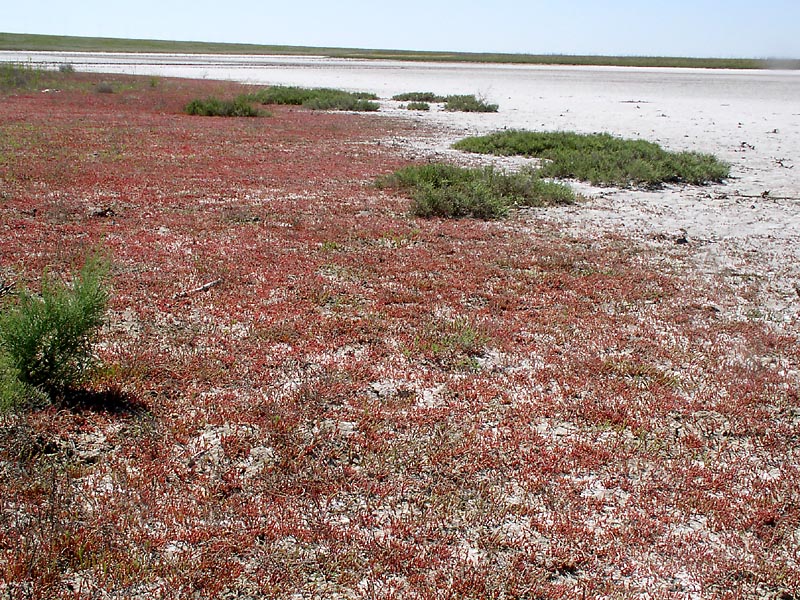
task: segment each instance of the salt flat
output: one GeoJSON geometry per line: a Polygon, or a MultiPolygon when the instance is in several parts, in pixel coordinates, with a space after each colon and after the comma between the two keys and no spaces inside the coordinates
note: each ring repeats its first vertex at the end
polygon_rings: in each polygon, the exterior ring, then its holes
{"type": "Polygon", "coordinates": [[[481,115],[435,112],[414,118],[438,125],[438,133],[422,142],[408,140],[413,153],[425,157],[436,157],[469,162],[493,162],[511,167],[523,160],[465,156],[448,148],[458,138],[506,128],[607,132],[623,137],[647,139],[675,151],[689,150],[714,154],[731,165],[731,178],[722,184],[707,186],[669,186],[653,191],[596,188],[574,181],[573,187],[586,196],[586,201],[572,207],[552,208],[535,216],[556,221],[581,234],[603,235],[613,231],[650,243],[672,245],[686,241],[678,256],[707,275],[720,275],[735,288],[745,288],[757,297],[742,301],[737,311],[760,312],[767,319],[783,325],[795,319],[800,311],[800,163],[800,110],[792,99],[800,92],[800,74],[788,72],[717,71],[676,69],[564,68],[539,68],[527,79],[505,84],[515,92],[504,98],[498,93],[485,95],[502,106],[497,114],[481,115]]]}
{"type": "MultiPolygon", "coordinates": [[[[308,65],[252,74],[263,81],[329,86],[336,77],[373,83],[385,99],[395,90],[480,93],[502,106],[497,115],[415,114],[386,99],[382,116],[315,113],[282,106],[263,119],[200,119],[180,113],[193,98],[239,94],[242,88],[213,81],[129,80],[113,94],[95,94],[92,85],[113,76],[66,75],[63,93],[22,92],[3,95],[5,171],[13,180],[1,208],[4,276],[32,282],[40,270],[66,275],[74,254],[102,241],[114,259],[113,304],[97,351],[108,364],[89,403],[20,413],[4,421],[0,438],[1,545],[20,550],[4,553],[0,595],[154,597],[198,591],[208,597],[711,597],[786,598],[799,589],[800,497],[796,270],[797,206],[793,144],[794,74],[487,68],[308,65]],[[670,149],[698,148],[734,162],[733,177],[725,185],[640,191],[592,188],[572,182],[587,198],[567,209],[530,209],[498,221],[419,219],[408,214],[409,199],[370,185],[374,178],[414,159],[490,160],[450,150],[450,140],[507,126],[598,131],[657,140],[670,149]],[[514,85],[523,91],[503,97],[497,90],[514,85]]],[[[525,161],[501,159],[510,168],[525,161]]]]}
{"type": "Polygon", "coordinates": [[[538,212],[535,217],[556,220],[569,229],[599,236],[612,231],[652,243],[670,244],[685,240],[681,252],[687,263],[710,275],[720,274],[737,287],[745,280],[751,295],[755,286],[758,300],[743,301],[741,310],[754,310],[754,301],[767,318],[779,324],[795,319],[800,311],[800,108],[800,72],[686,69],[423,63],[295,57],[55,53],[0,53],[0,60],[13,60],[54,66],[68,61],[79,70],[232,80],[261,85],[279,84],[333,87],[374,92],[383,98],[382,113],[420,122],[420,137],[392,140],[407,149],[409,156],[422,159],[443,158],[464,162],[498,162],[509,167],[524,161],[467,156],[449,149],[450,143],[462,137],[508,128],[602,132],[657,142],[669,150],[709,152],[732,164],[731,178],[723,184],[704,187],[670,186],[655,191],[598,189],[576,182],[572,185],[588,199],[576,206],[538,212]],[[439,110],[411,113],[387,98],[408,90],[476,94],[500,105],[498,114],[449,113],[439,110]]]}

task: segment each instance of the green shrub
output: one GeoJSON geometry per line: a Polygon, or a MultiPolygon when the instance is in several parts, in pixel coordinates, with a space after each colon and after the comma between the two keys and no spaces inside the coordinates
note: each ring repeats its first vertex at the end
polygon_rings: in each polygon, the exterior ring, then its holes
{"type": "Polygon", "coordinates": [[[430,105],[426,102],[422,102],[414,101],[415,102],[409,102],[406,106],[407,110],[430,111],[430,105]]]}
{"type": "Polygon", "coordinates": [[[412,210],[415,215],[423,217],[446,217],[451,218],[470,217],[482,219],[492,219],[502,217],[514,206],[541,206],[572,203],[575,197],[570,189],[563,185],[542,180],[536,170],[528,169],[515,173],[505,173],[490,167],[479,169],[465,168],[439,163],[406,167],[378,180],[375,184],[380,188],[391,188],[409,191],[413,201],[412,210]]]}
{"type": "Polygon", "coordinates": [[[75,70],[74,66],[70,63],[61,63],[58,68],[59,72],[65,74],[70,74],[75,72],[75,70]]]}
{"type": "Polygon", "coordinates": [[[330,92],[332,93],[319,94],[303,103],[304,107],[314,110],[335,110],[358,111],[366,112],[379,110],[379,104],[356,96],[345,92],[330,92]]]}
{"type": "Polygon", "coordinates": [[[409,350],[423,355],[449,370],[453,369],[459,371],[476,371],[480,368],[480,364],[476,359],[484,354],[486,346],[492,341],[483,328],[462,315],[451,320],[447,319],[433,319],[419,330],[413,341],[413,345],[409,350]]]}
{"type": "Polygon", "coordinates": [[[499,108],[497,104],[489,104],[482,100],[477,98],[473,95],[452,95],[445,98],[445,110],[449,111],[470,112],[497,112],[499,108]]]}
{"type": "Polygon", "coordinates": [[[95,87],[95,92],[105,94],[110,94],[114,93],[114,89],[111,83],[105,82],[99,82],[95,87]]]}
{"type": "Polygon", "coordinates": [[[251,95],[251,99],[263,104],[300,105],[313,110],[336,110],[375,111],[379,109],[379,105],[372,101],[377,99],[376,94],[361,92],[348,92],[340,90],[325,88],[304,88],[292,86],[273,86],[251,95]]]}
{"type": "Polygon", "coordinates": [[[393,100],[407,102],[445,102],[446,98],[443,96],[437,95],[431,92],[411,92],[407,93],[399,94],[392,97],[393,100]]]}
{"type": "Polygon", "coordinates": [[[17,63],[0,63],[0,89],[5,90],[28,90],[37,88],[44,72],[29,65],[17,63]]]}
{"type": "Polygon", "coordinates": [[[567,185],[543,179],[540,170],[525,168],[519,171],[506,174],[493,169],[488,168],[483,170],[488,173],[493,189],[504,197],[509,199],[513,205],[528,207],[540,207],[571,204],[575,202],[575,194],[567,185]]]}
{"type": "Polygon", "coordinates": [[[445,110],[451,111],[470,112],[497,112],[499,107],[495,104],[489,104],[473,95],[457,95],[443,96],[435,94],[431,92],[410,92],[394,95],[392,100],[416,103],[445,103],[445,110]]]}
{"type": "Polygon", "coordinates": [[[255,117],[260,116],[259,111],[252,106],[247,96],[240,96],[233,100],[222,100],[212,97],[207,98],[202,100],[196,99],[190,102],[185,108],[185,112],[190,115],[207,116],[240,117],[255,117]]]}
{"type": "Polygon", "coordinates": [[[289,105],[301,105],[313,95],[312,90],[293,86],[273,86],[250,95],[253,100],[262,104],[289,105]]]}
{"type": "Polygon", "coordinates": [[[19,377],[19,370],[15,368],[12,363],[11,358],[7,353],[0,351],[0,414],[17,408],[21,406],[33,404],[44,398],[44,394],[32,387],[24,384],[19,377]]]}
{"type": "Polygon", "coordinates": [[[436,187],[432,185],[424,185],[415,190],[413,194],[413,213],[417,216],[428,218],[435,217],[455,218],[468,217],[487,220],[499,218],[506,215],[508,211],[508,205],[487,186],[482,181],[475,181],[468,184],[461,184],[444,187],[436,187]]]}
{"type": "Polygon", "coordinates": [[[10,405],[30,397],[45,395],[52,400],[61,397],[67,391],[85,383],[96,365],[93,345],[104,322],[109,296],[107,288],[108,263],[97,256],[87,260],[71,288],[51,279],[46,272],[43,277],[41,295],[37,296],[24,289],[20,291],[18,303],[7,305],[0,314],[0,402],[10,405]]]}
{"type": "Polygon", "coordinates": [[[651,142],[618,138],[606,133],[586,135],[569,132],[537,132],[510,130],[488,135],[464,139],[454,144],[454,148],[471,152],[500,155],[520,155],[545,159],[542,169],[543,176],[559,178],[573,178],[588,181],[596,185],[639,186],[655,186],[668,182],[679,182],[699,184],[722,180],[729,176],[729,166],[710,155],[691,152],[672,153],[651,142]]]}

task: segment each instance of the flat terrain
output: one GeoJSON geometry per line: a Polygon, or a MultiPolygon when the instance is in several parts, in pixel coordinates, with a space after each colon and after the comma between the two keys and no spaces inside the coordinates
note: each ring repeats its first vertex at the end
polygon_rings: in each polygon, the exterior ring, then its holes
{"type": "Polygon", "coordinates": [[[0,33],[0,50],[107,52],[133,52],[278,55],[324,56],[329,57],[429,61],[572,65],[605,65],[683,67],[741,69],[778,68],[795,69],[800,68],[800,60],[767,60],[739,58],[709,58],[542,55],[389,50],[243,44],[86,37],[7,33],[0,33]]]}
{"type": "MultiPolygon", "coordinates": [[[[538,214],[578,236],[606,236],[610,232],[651,245],[685,263],[693,272],[723,279],[735,291],[748,293],[727,309],[743,315],[760,313],[762,318],[780,327],[792,326],[800,312],[800,174],[795,157],[800,156],[800,117],[794,99],[800,92],[800,79],[793,72],[714,72],[698,70],[661,69],[529,68],[506,67],[491,69],[470,69],[468,79],[476,89],[493,89],[491,100],[501,102],[499,113],[480,115],[434,111],[413,117],[426,131],[406,140],[395,139],[409,158],[420,160],[443,160],[474,164],[492,162],[503,168],[518,168],[530,161],[517,157],[490,157],[454,151],[450,145],[466,136],[484,134],[508,128],[542,131],[609,132],[620,137],[653,141],[673,151],[693,151],[713,154],[731,166],[730,178],[719,184],[704,186],[668,185],[653,189],[598,188],[573,180],[569,185],[586,196],[587,201],[538,214]],[[676,239],[688,242],[678,249],[676,239]]],[[[443,86],[458,79],[444,67],[435,71],[443,86]]],[[[410,113],[387,105],[382,111],[398,116],[410,113]]]]}
{"type": "Polygon", "coordinates": [[[197,96],[232,97],[244,88],[229,83],[106,76],[114,93],[97,93],[100,75],[54,75],[44,91],[4,93],[0,103],[0,279],[37,286],[43,269],[66,280],[89,251],[103,247],[113,259],[112,310],[99,351],[107,367],[92,392],[65,405],[0,418],[0,598],[526,598],[627,597],[686,598],[796,598],[800,583],[800,354],[796,316],[775,323],[758,310],[760,280],[695,270],[692,244],[567,226],[547,210],[518,213],[498,222],[429,220],[409,216],[410,199],[375,189],[374,179],[408,163],[411,149],[439,134],[412,121],[274,107],[271,117],[227,119],[186,116],[181,108],[197,96]]]}

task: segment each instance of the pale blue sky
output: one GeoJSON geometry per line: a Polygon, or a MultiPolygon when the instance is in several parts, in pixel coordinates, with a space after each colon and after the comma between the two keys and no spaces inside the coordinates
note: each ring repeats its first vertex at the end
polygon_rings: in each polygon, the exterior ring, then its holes
{"type": "Polygon", "coordinates": [[[125,0],[83,0],[74,3],[63,0],[8,1],[0,19],[0,31],[8,32],[295,45],[454,51],[738,57],[800,57],[800,0],[677,0],[658,2],[643,0],[462,0],[450,2],[431,0],[389,0],[384,2],[353,0],[291,0],[269,1],[219,0],[125,0]]]}

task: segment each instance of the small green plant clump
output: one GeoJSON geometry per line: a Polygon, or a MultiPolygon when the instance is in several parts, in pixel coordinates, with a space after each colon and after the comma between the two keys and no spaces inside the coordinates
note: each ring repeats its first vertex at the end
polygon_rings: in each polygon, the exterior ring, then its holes
{"type": "Polygon", "coordinates": [[[109,297],[107,283],[109,268],[108,262],[97,256],[87,260],[71,288],[55,281],[46,272],[43,277],[40,295],[35,295],[26,289],[19,291],[18,303],[8,303],[0,313],[0,407],[10,409],[35,399],[58,400],[68,391],[85,383],[97,365],[93,350],[93,346],[104,323],[109,297]]]}
{"type": "Polygon", "coordinates": [[[190,115],[205,116],[240,117],[256,117],[262,115],[251,103],[247,96],[240,96],[233,100],[221,100],[215,97],[211,97],[204,99],[196,99],[190,102],[185,108],[185,112],[190,115]]]}
{"type": "Polygon", "coordinates": [[[314,110],[337,110],[366,112],[378,110],[377,96],[371,93],[361,92],[354,92],[325,88],[305,88],[293,86],[273,86],[249,96],[255,101],[265,104],[292,105],[302,106],[314,110]]]}
{"type": "Polygon", "coordinates": [[[494,219],[504,216],[512,206],[543,206],[574,203],[574,194],[567,186],[543,180],[534,169],[526,169],[513,173],[505,173],[491,167],[479,168],[466,168],[440,163],[408,166],[378,180],[378,188],[389,188],[410,191],[413,201],[412,213],[421,217],[434,217],[494,219]]]}
{"type": "MultiPolygon", "coordinates": [[[[448,111],[459,112],[497,112],[499,108],[497,104],[491,104],[473,95],[452,95],[446,96],[438,95],[432,92],[408,92],[393,96],[392,99],[398,101],[414,103],[444,103],[444,109],[448,111]]],[[[411,104],[407,107],[410,108],[411,104]]]]}
{"type": "Polygon", "coordinates": [[[460,316],[450,320],[433,320],[421,329],[420,333],[415,337],[413,345],[408,351],[428,357],[443,367],[460,371],[477,371],[481,367],[476,359],[483,355],[487,346],[491,341],[484,328],[477,325],[466,317],[460,316]]]}
{"type": "Polygon", "coordinates": [[[605,133],[585,135],[571,132],[536,132],[516,130],[510,130],[484,136],[467,138],[454,144],[454,148],[470,152],[499,155],[520,155],[545,159],[542,169],[542,176],[557,178],[570,178],[588,181],[595,185],[638,186],[656,186],[668,182],[696,184],[721,181],[729,176],[729,166],[711,155],[692,152],[670,153],[654,143],[640,140],[621,139],[605,133]]]}
{"type": "Polygon", "coordinates": [[[412,101],[414,102],[409,102],[406,106],[406,110],[426,111],[430,111],[430,105],[426,102],[412,101]]]}
{"type": "Polygon", "coordinates": [[[313,90],[306,88],[291,86],[273,86],[250,95],[252,99],[263,104],[288,105],[293,105],[298,106],[313,97],[313,90]]]}
{"type": "Polygon", "coordinates": [[[432,92],[409,92],[396,95],[392,97],[393,100],[405,102],[418,102],[437,103],[446,101],[446,97],[435,94],[432,92]]]}
{"type": "Polygon", "coordinates": [[[371,112],[379,110],[379,104],[375,102],[349,94],[345,93],[322,94],[311,99],[302,105],[313,110],[333,110],[348,111],[371,112]]]}
{"type": "Polygon", "coordinates": [[[95,89],[96,92],[102,94],[114,94],[114,88],[112,84],[108,82],[103,81],[96,84],[95,89]]]}
{"type": "Polygon", "coordinates": [[[446,97],[444,110],[448,111],[469,112],[497,112],[499,108],[497,104],[491,104],[473,95],[452,95],[446,97]]]}

